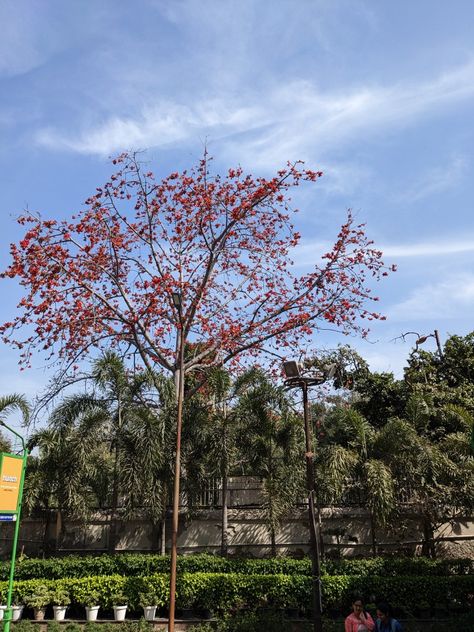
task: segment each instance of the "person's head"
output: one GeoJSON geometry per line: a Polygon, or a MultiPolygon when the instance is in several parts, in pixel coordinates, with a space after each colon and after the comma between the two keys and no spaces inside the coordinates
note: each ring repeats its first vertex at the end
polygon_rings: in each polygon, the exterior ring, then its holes
{"type": "Polygon", "coordinates": [[[391,609],[389,604],[385,602],[380,602],[382,603],[377,604],[377,611],[376,609],[377,618],[384,623],[390,620],[391,616],[391,609]]]}
{"type": "Polygon", "coordinates": [[[358,615],[362,612],[364,608],[364,604],[363,599],[359,596],[354,596],[352,603],[353,612],[357,615],[358,615]]]}

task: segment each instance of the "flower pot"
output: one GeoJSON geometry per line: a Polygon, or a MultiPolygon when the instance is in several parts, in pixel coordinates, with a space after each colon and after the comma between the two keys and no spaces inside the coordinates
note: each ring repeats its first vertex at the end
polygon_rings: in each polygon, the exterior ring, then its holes
{"type": "Polygon", "coordinates": [[[46,609],[46,607],[37,607],[39,608],[34,608],[34,620],[39,621],[41,621],[45,619],[46,609]]]}
{"type": "Polygon", "coordinates": [[[114,617],[115,621],[124,621],[125,619],[127,609],[127,605],[119,605],[113,607],[114,611],[114,617]]]}
{"type": "Polygon", "coordinates": [[[61,621],[65,619],[66,612],[67,610],[67,606],[54,605],[53,608],[54,616],[54,620],[59,621],[61,621]]]}
{"type": "Polygon", "coordinates": [[[100,606],[96,605],[98,606],[95,606],[85,607],[86,615],[86,620],[89,621],[96,621],[97,619],[98,614],[100,606]]]}
{"type": "Polygon", "coordinates": [[[145,620],[149,621],[153,621],[155,618],[156,614],[157,606],[151,605],[149,606],[143,606],[145,620]]]}
{"type": "Polygon", "coordinates": [[[5,605],[0,605],[0,619],[1,621],[4,617],[4,612],[7,606],[5,605]]]}
{"type": "Polygon", "coordinates": [[[21,618],[24,606],[22,605],[14,605],[16,606],[12,606],[12,621],[17,621],[21,618]]]}
{"type": "Polygon", "coordinates": [[[194,610],[191,608],[182,608],[180,611],[181,619],[193,619],[195,616],[194,610]]]}

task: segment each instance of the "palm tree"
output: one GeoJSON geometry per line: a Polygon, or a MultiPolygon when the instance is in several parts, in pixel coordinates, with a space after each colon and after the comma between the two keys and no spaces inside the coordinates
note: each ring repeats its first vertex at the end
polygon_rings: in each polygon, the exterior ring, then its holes
{"type": "MultiPolygon", "coordinates": [[[[143,495],[145,489],[149,489],[149,479],[144,487],[136,484],[134,469],[143,476],[147,465],[156,469],[156,457],[150,460],[150,449],[146,454],[146,459],[142,459],[143,435],[148,432],[154,443],[152,452],[162,454],[158,424],[153,411],[157,404],[151,396],[152,380],[147,372],[143,372],[132,375],[128,372],[122,359],[114,353],[108,352],[93,364],[91,380],[95,392],[69,396],[52,412],[47,429],[35,434],[31,442],[40,448],[39,468],[42,472],[43,482],[51,492],[51,498],[57,500],[59,508],[68,515],[85,515],[91,506],[108,504],[110,511],[109,550],[116,548],[118,509],[121,500],[128,511],[136,506],[137,488],[143,495]],[[135,467],[130,465],[132,459],[135,467]]],[[[30,500],[34,502],[33,485],[30,491],[30,500]]],[[[159,383],[159,377],[152,381],[159,383]]]]}
{"type": "Polygon", "coordinates": [[[125,516],[131,515],[138,507],[144,508],[153,526],[160,526],[161,555],[166,553],[166,516],[168,500],[171,494],[173,479],[173,466],[175,418],[175,387],[172,379],[156,374],[153,378],[153,384],[157,391],[157,401],[150,405],[135,406],[129,416],[129,420],[122,434],[121,441],[123,452],[121,459],[121,486],[123,507],[125,516]]]}
{"type": "Polygon", "coordinates": [[[246,388],[239,399],[238,408],[242,432],[246,438],[245,445],[245,458],[252,474],[262,477],[263,484],[265,516],[270,535],[272,555],[276,556],[276,534],[282,518],[291,511],[303,490],[304,472],[303,466],[301,428],[298,420],[292,410],[284,390],[272,384],[262,372],[254,369],[246,388]]]}
{"type": "Polygon", "coordinates": [[[28,424],[30,409],[27,401],[24,396],[17,394],[13,394],[0,397],[0,424],[5,421],[13,411],[17,411],[21,413],[22,419],[24,425],[28,424]]]}
{"type": "Polygon", "coordinates": [[[363,416],[354,409],[344,406],[337,407],[329,413],[326,422],[327,435],[320,443],[317,453],[317,485],[323,496],[322,500],[331,504],[340,502],[344,497],[355,493],[359,493],[358,501],[366,504],[370,517],[373,556],[377,554],[377,526],[385,524],[396,506],[395,479],[389,466],[379,455],[377,447],[382,439],[379,431],[375,430],[363,416]]]}

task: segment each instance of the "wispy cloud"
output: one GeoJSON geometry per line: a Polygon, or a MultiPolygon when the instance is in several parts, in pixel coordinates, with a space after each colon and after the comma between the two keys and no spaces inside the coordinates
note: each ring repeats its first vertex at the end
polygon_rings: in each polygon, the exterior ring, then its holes
{"type": "Polygon", "coordinates": [[[380,247],[384,254],[391,257],[420,257],[443,256],[474,252],[474,235],[471,239],[462,238],[450,240],[434,242],[423,242],[408,244],[388,245],[384,246],[383,243],[380,247]]]}
{"type": "Polygon", "coordinates": [[[239,102],[234,93],[213,99],[197,98],[195,104],[191,105],[169,101],[146,106],[135,116],[113,116],[104,123],[83,130],[76,136],[53,128],[43,129],[36,135],[36,142],[43,146],[85,153],[106,154],[133,146],[159,146],[196,137],[205,132],[225,140],[225,150],[247,163],[252,160],[253,165],[272,166],[284,156],[290,158],[320,156],[327,148],[340,146],[362,134],[366,135],[384,128],[389,130],[409,124],[418,117],[474,96],[474,61],[424,84],[398,84],[387,87],[373,86],[359,88],[349,93],[330,93],[319,90],[311,81],[301,81],[275,86],[261,94],[247,94],[239,102]]]}
{"type": "Polygon", "coordinates": [[[469,163],[467,159],[463,156],[456,156],[445,164],[434,168],[426,172],[419,177],[417,181],[408,186],[401,194],[397,195],[396,200],[400,202],[415,202],[451,189],[458,185],[466,175],[468,171],[469,163]]]}
{"type": "MultiPolygon", "coordinates": [[[[435,242],[422,242],[407,244],[396,244],[386,245],[377,243],[376,248],[380,249],[383,253],[385,260],[396,260],[402,258],[441,257],[446,256],[461,255],[474,252],[474,234],[471,239],[461,238],[435,242]]],[[[297,266],[307,266],[315,263],[317,257],[328,251],[332,246],[329,241],[315,240],[303,240],[293,253],[292,259],[297,266]]]]}
{"type": "Polygon", "coordinates": [[[474,309],[474,274],[464,273],[441,280],[437,283],[432,283],[414,289],[408,298],[391,308],[388,313],[388,317],[392,320],[405,320],[413,322],[415,320],[460,318],[467,312],[472,313],[474,309]]]}

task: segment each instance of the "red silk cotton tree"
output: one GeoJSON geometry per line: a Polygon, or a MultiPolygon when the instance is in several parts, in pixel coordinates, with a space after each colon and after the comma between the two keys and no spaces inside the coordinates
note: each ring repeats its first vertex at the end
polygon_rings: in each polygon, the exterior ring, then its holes
{"type": "MultiPolygon", "coordinates": [[[[224,177],[210,175],[207,155],[191,173],[174,173],[158,183],[133,155],[123,154],[114,161],[119,170],[85,202],[85,208],[69,221],[46,220],[26,214],[18,221],[27,228],[23,240],[11,246],[12,263],[2,276],[17,278],[26,291],[19,304],[19,316],[0,327],[3,340],[21,349],[21,363],[29,367],[33,350],[41,349],[52,359],[62,360],[63,372],[74,368],[77,362],[96,349],[116,348],[126,355],[137,354],[147,369],[163,368],[176,377],[178,397],[177,453],[175,469],[175,502],[179,496],[179,452],[181,411],[185,372],[197,371],[198,381],[205,378],[205,367],[236,362],[265,351],[299,346],[324,323],[343,331],[362,331],[358,318],[380,318],[366,307],[371,297],[368,279],[388,274],[380,254],[366,237],[363,227],[355,224],[350,214],[341,228],[334,245],[309,272],[297,277],[292,271],[288,252],[298,244],[300,236],[291,225],[287,191],[303,182],[313,183],[323,174],[305,169],[302,163],[290,164],[272,179],[256,178],[231,168],[224,177]],[[186,344],[196,352],[183,354],[186,344]]],[[[173,526],[173,551],[176,546],[177,514],[173,526]]]]}
{"type": "Polygon", "coordinates": [[[349,215],[332,249],[321,257],[324,264],[299,277],[292,273],[289,252],[301,239],[290,222],[287,191],[305,181],[314,182],[323,174],[304,169],[302,164],[290,165],[271,180],[243,175],[241,168],[230,170],[225,177],[210,177],[206,158],[191,173],[174,173],[157,184],[150,172],[145,173],[134,155],[124,154],[112,162],[121,166],[117,173],[85,203],[85,208],[68,221],[47,220],[27,214],[17,220],[27,227],[23,240],[10,246],[13,262],[1,276],[18,279],[26,291],[18,306],[20,313],[14,320],[0,326],[3,341],[21,349],[21,365],[30,366],[32,350],[44,350],[53,358],[64,360],[69,369],[94,349],[116,347],[138,354],[146,367],[177,372],[177,332],[182,328],[185,340],[198,342],[199,353],[186,359],[186,373],[211,364],[221,365],[260,352],[265,348],[295,346],[325,322],[344,331],[361,330],[358,318],[381,318],[366,307],[371,296],[366,276],[376,277],[387,274],[380,254],[349,215]],[[171,298],[176,291],[181,295],[181,314],[171,298]],[[31,334],[22,339],[24,330],[31,334]]]}

